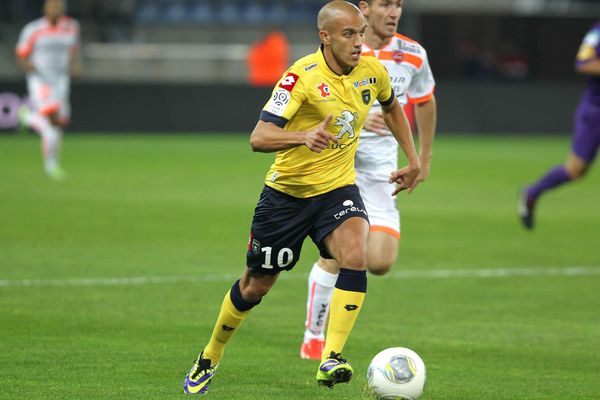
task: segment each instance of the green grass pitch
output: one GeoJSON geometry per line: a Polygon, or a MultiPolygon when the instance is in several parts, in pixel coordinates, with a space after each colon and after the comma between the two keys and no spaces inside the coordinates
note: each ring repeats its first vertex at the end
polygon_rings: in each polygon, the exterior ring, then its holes
{"type": "MultiPolygon", "coordinates": [[[[182,380],[209,335],[223,296],[243,268],[251,216],[273,155],[252,153],[245,135],[66,135],[63,161],[69,177],[63,183],[52,182],[43,177],[37,137],[0,134],[0,399],[183,399],[182,380]]],[[[400,194],[403,234],[398,263],[389,277],[370,277],[365,306],[343,354],[357,371],[352,383],[329,390],[317,387],[314,377],[318,363],[299,359],[298,352],[303,330],[307,274],[317,254],[310,240],[306,242],[300,263],[280,281],[244,323],[231,342],[209,391],[208,399],[365,399],[366,369],[371,357],[384,347],[403,346],[417,350],[429,369],[424,399],[598,399],[600,356],[600,175],[597,165],[584,180],[549,193],[541,200],[535,233],[522,230],[515,215],[517,189],[563,160],[569,148],[569,137],[519,136],[468,136],[439,134],[436,142],[431,178],[411,195],[400,194]]]]}

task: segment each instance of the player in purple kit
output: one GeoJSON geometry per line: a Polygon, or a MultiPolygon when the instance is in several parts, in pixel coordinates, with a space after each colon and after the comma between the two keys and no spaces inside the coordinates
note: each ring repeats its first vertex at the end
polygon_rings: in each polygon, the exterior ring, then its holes
{"type": "Polygon", "coordinates": [[[600,145],[600,21],[598,21],[585,36],[577,55],[575,68],[578,73],[588,76],[588,83],[575,115],[574,130],[571,151],[565,163],[550,169],[543,177],[533,184],[526,187],[522,190],[519,201],[519,215],[525,228],[532,229],[534,225],[534,210],[540,196],[546,191],[572,181],[579,179],[585,175],[596,156],[600,145]]]}

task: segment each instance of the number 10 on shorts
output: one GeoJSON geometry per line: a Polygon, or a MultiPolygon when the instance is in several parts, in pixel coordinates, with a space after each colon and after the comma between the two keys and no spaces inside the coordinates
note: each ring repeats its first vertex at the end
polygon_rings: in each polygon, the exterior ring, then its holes
{"type": "MultiPolygon", "coordinates": [[[[282,268],[286,267],[292,263],[294,258],[293,251],[288,248],[282,248],[277,255],[277,267],[282,268]]],[[[261,250],[264,254],[264,263],[262,264],[262,268],[267,269],[273,269],[272,258],[272,247],[262,247],[261,250]]]]}

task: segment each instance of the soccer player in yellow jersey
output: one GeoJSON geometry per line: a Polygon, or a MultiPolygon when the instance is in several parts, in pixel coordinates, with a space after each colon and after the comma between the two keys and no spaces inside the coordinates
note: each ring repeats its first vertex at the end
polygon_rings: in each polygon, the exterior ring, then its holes
{"type": "Polygon", "coordinates": [[[359,8],[345,1],[338,0],[327,3],[320,11],[318,17],[319,36],[322,43],[317,52],[299,60],[287,71],[276,86],[250,138],[253,151],[276,152],[276,160],[266,175],[265,186],[254,213],[247,253],[247,265],[239,279],[225,296],[210,339],[185,378],[184,389],[187,394],[205,394],[224,352],[224,347],[253,307],[257,305],[272,287],[281,271],[292,269],[298,260],[303,240],[310,235],[324,258],[334,258],[341,267],[331,301],[329,325],[324,352],[316,377],[318,383],[329,387],[350,380],[353,370],[341,353],[362,307],[367,287],[366,268],[366,246],[369,229],[368,217],[358,190],[355,184],[354,156],[364,120],[375,100],[381,104],[384,118],[408,159],[408,165],[392,172],[389,179],[397,184],[396,192],[413,187],[420,172],[420,165],[406,117],[392,90],[388,74],[380,62],[372,57],[360,57],[367,25],[359,8]]]}

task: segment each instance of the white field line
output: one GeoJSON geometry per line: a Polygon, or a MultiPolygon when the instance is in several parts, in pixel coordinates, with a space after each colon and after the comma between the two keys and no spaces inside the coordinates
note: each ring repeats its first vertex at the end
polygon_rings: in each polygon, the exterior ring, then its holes
{"type": "MultiPolygon", "coordinates": [[[[564,277],[577,276],[600,276],[600,267],[596,266],[581,267],[573,266],[572,267],[506,268],[474,269],[409,270],[392,272],[386,276],[393,279],[439,279],[462,278],[492,278],[560,276],[564,277]]],[[[106,278],[43,279],[0,280],[0,287],[57,287],[106,286],[121,286],[159,284],[215,282],[232,282],[240,276],[232,274],[210,274],[206,275],[182,276],[158,276],[136,277],[106,278]]],[[[292,280],[306,280],[306,274],[290,272],[281,275],[279,279],[292,280]]]]}

